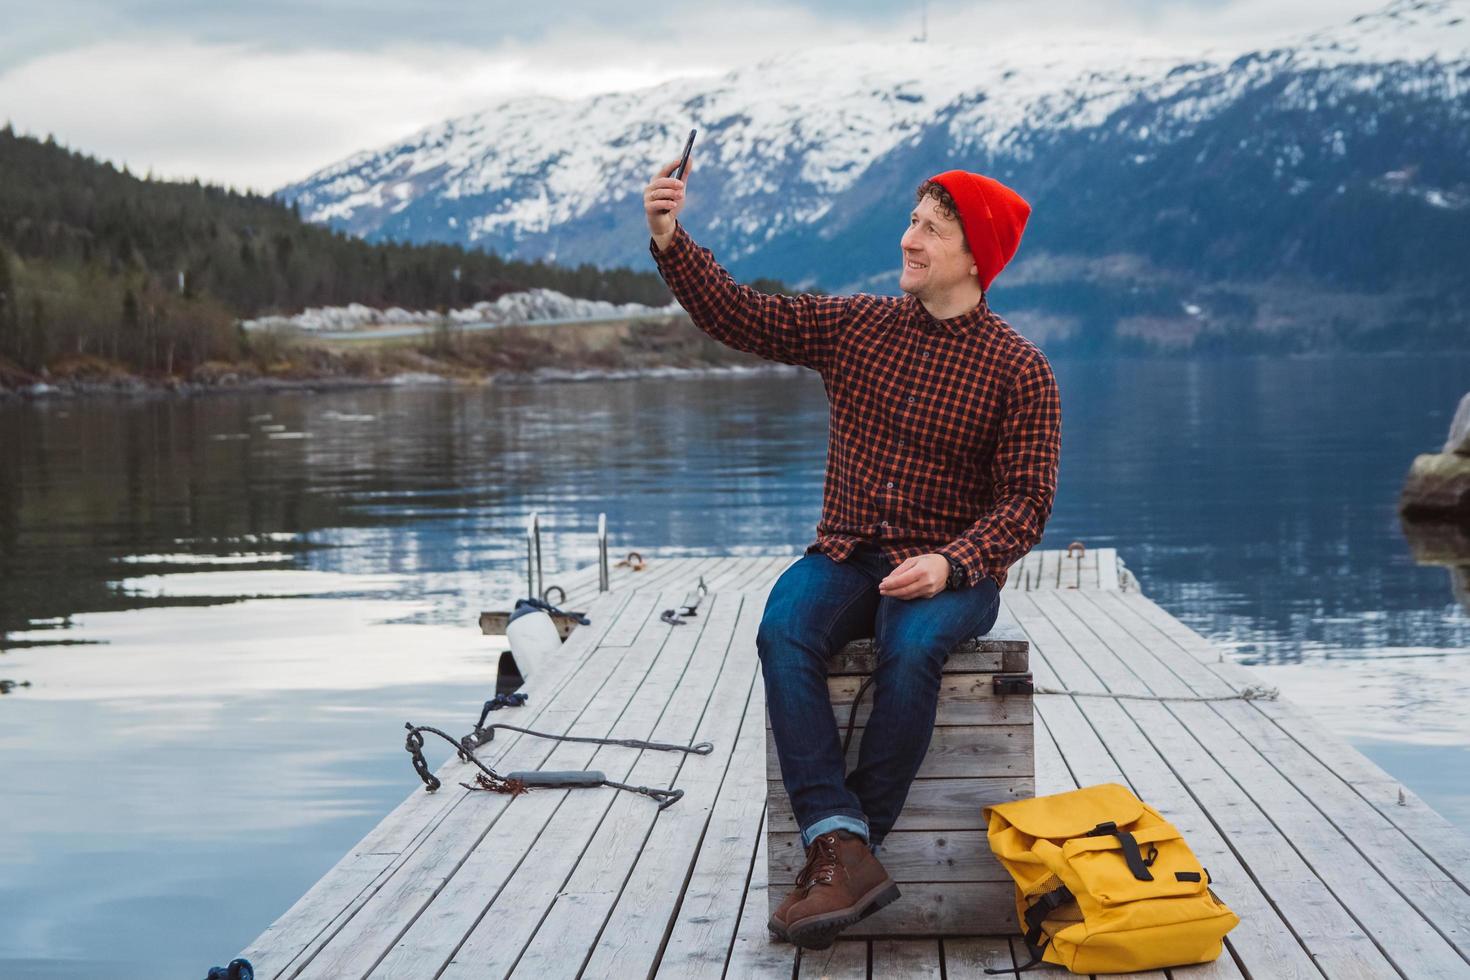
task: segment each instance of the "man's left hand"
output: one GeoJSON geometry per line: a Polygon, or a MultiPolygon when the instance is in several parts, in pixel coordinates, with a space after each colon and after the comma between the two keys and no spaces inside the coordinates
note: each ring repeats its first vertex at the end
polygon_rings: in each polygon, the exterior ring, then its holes
{"type": "Polygon", "coordinates": [[[902,599],[929,598],[945,589],[950,569],[949,563],[943,555],[931,553],[906,559],[878,584],[881,595],[902,599]]]}

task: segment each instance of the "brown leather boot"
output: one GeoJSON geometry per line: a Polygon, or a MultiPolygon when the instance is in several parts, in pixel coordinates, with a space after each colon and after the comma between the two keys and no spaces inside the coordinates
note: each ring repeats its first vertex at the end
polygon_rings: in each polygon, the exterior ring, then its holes
{"type": "Polygon", "coordinates": [[[787,929],[787,917],[792,906],[807,896],[807,886],[799,878],[796,884],[768,920],[768,929],[773,936],[784,941],[789,940],[787,929]]]}
{"type": "Polygon", "coordinates": [[[842,930],[900,898],[899,889],[862,839],[846,831],[839,830],[816,837],[807,853],[807,864],[798,880],[807,881],[806,895],[793,902],[786,912],[785,927],[789,941],[808,949],[827,949],[842,930]]]}
{"type": "Polygon", "coordinates": [[[810,884],[809,876],[813,868],[809,850],[807,865],[797,873],[794,886],[768,920],[768,930],[778,939],[788,942],[787,923],[790,908],[797,902],[806,897],[810,884]]]}

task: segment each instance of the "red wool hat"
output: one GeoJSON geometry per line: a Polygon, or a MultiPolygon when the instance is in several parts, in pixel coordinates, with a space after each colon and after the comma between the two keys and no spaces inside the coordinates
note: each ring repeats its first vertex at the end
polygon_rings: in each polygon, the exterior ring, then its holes
{"type": "Polygon", "coordinates": [[[958,216],[975,262],[982,289],[988,290],[991,283],[1017,251],[1031,207],[1019,194],[994,179],[972,172],[953,170],[933,176],[930,180],[943,186],[954,200],[958,210],[958,216]]]}

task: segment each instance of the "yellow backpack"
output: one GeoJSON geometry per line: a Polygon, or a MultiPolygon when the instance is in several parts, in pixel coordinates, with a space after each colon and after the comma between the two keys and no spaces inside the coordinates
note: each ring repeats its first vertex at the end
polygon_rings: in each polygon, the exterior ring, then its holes
{"type": "Polygon", "coordinates": [[[1077,974],[1131,972],[1212,961],[1221,954],[1223,936],[1239,922],[1238,917],[1212,894],[1208,875],[1176,829],[1122,785],[1102,784],[1070,792],[985,807],[990,847],[1017,884],[1017,914],[1034,961],[1056,963],[1077,974]]]}

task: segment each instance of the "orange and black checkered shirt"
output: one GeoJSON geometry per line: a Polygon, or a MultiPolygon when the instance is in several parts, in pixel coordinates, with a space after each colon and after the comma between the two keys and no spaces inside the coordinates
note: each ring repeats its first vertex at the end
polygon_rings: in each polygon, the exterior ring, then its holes
{"type": "Polygon", "coordinates": [[[1052,370],[1043,353],[990,310],[984,298],[971,312],[936,321],[913,296],[771,296],[739,284],[680,226],[666,251],[649,244],[663,279],[699,328],[724,345],[776,361],[811,368],[822,377],[830,403],[829,441],[823,503],[814,549],[842,562],[861,541],[878,545],[893,562],[932,552],[952,557],[964,567],[970,586],[989,576],[1003,587],[1008,569],[1039,541],[1054,499],[1060,446],[1060,401],[1052,370]]]}

